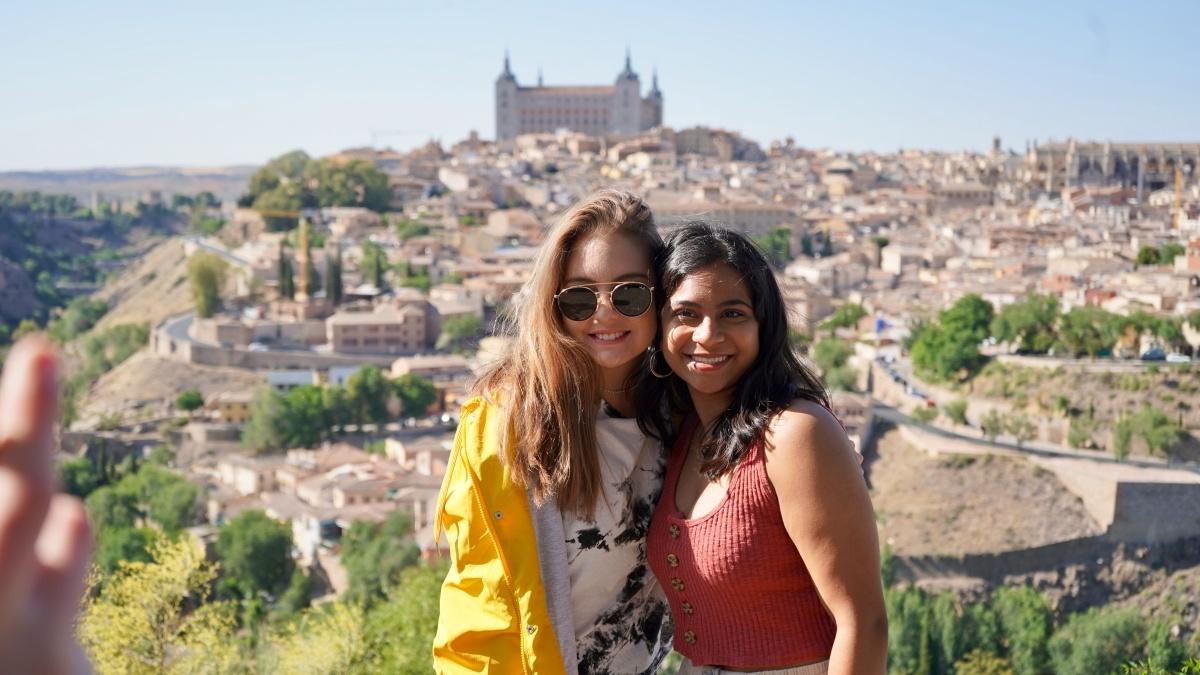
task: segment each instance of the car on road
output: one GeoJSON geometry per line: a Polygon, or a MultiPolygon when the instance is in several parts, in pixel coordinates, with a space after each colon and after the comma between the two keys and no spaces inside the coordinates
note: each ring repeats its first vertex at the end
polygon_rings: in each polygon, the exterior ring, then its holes
{"type": "Polygon", "coordinates": [[[1169,363],[1191,363],[1192,359],[1190,356],[1178,353],[1172,353],[1165,356],[1165,361],[1169,363]]]}
{"type": "Polygon", "coordinates": [[[265,344],[260,342],[252,342],[247,346],[248,351],[257,352],[264,352],[269,351],[269,347],[265,344]]]}
{"type": "Polygon", "coordinates": [[[1139,358],[1143,361],[1162,361],[1166,359],[1166,352],[1160,347],[1151,347],[1140,354],[1139,358]]]}

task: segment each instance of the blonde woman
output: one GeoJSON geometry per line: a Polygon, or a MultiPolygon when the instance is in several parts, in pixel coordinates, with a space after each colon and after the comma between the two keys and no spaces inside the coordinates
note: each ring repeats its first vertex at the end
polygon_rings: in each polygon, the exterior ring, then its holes
{"type": "Polygon", "coordinates": [[[649,351],[657,336],[657,308],[653,262],[663,245],[647,205],[631,193],[607,190],[596,193],[573,208],[551,232],[535,264],[533,276],[517,303],[513,346],[477,384],[474,397],[464,407],[440,501],[437,523],[449,542],[450,568],[441,593],[441,614],[433,649],[435,670],[442,673],[653,673],[671,646],[666,602],[646,562],[645,538],[666,465],[662,447],[670,432],[655,403],[646,399],[655,354],[649,351]]]}

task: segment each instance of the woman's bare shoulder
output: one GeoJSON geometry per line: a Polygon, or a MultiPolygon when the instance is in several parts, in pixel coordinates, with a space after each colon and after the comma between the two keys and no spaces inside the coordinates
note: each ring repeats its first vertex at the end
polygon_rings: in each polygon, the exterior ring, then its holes
{"type": "Polygon", "coordinates": [[[797,398],[785,409],[777,414],[769,426],[767,436],[768,446],[773,449],[779,447],[824,447],[841,448],[849,443],[842,425],[829,409],[817,402],[797,398]]]}

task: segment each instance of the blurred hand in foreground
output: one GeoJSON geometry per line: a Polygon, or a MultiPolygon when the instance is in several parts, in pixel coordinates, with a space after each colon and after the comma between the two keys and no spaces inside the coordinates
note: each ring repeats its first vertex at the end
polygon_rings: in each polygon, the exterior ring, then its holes
{"type": "Polygon", "coordinates": [[[30,336],[20,341],[10,352],[0,379],[0,673],[32,673],[62,675],[91,672],[72,632],[85,582],[91,550],[91,535],[84,506],[78,498],[56,493],[54,424],[57,416],[57,358],[52,344],[43,336],[30,336]]]}

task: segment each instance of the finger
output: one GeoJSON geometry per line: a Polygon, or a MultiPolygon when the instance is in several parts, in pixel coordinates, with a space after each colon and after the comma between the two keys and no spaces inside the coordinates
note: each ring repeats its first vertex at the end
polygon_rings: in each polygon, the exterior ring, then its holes
{"type": "Polygon", "coordinates": [[[0,380],[0,582],[0,628],[10,621],[28,593],[35,560],[33,549],[54,489],[51,450],[56,403],[55,396],[56,361],[53,350],[43,337],[31,337],[21,341],[11,351],[0,380]]]}
{"type": "Polygon", "coordinates": [[[53,497],[35,548],[39,567],[39,577],[36,588],[36,600],[46,613],[49,625],[65,631],[62,637],[68,639],[86,582],[92,547],[90,527],[85,507],[79,499],[64,493],[53,497]]]}
{"type": "Polygon", "coordinates": [[[54,425],[57,413],[57,359],[53,346],[44,336],[34,335],[21,340],[10,352],[0,380],[0,465],[11,466],[38,479],[52,481],[54,425]]]}

